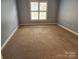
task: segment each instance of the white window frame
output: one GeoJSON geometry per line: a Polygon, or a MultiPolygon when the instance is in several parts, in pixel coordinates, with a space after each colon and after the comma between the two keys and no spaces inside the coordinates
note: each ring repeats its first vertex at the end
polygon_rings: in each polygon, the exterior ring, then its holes
{"type": "MultiPolygon", "coordinates": [[[[42,21],[47,20],[47,8],[46,11],[41,11],[40,8],[40,3],[46,3],[47,7],[46,5],[46,9],[48,6],[47,1],[45,2],[37,2],[38,4],[38,10],[36,11],[32,10],[31,9],[30,14],[33,12],[38,12],[38,19],[32,19],[32,15],[31,17],[31,21],[42,21]],[[46,12],[46,19],[40,19],[40,12],[46,12]]],[[[31,1],[30,5],[31,5],[32,1],[31,1]]],[[[31,7],[32,6],[30,6],[30,7],[31,7]]]]}

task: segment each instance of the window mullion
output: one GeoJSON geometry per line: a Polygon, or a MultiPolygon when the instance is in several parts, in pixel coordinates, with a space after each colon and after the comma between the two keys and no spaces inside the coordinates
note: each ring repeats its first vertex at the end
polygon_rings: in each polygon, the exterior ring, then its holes
{"type": "Polygon", "coordinates": [[[38,0],[38,22],[40,18],[39,19],[40,16],[40,12],[39,14],[40,10],[40,2],[38,0]]]}

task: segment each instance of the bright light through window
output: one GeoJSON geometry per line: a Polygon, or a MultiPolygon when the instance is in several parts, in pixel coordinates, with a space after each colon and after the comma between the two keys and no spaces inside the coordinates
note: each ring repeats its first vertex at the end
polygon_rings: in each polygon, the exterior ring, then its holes
{"type": "Polygon", "coordinates": [[[40,3],[40,11],[46,11],[47,9],[47,3],[40,3]]]}
{"type": "Polygon", "coordinates": [[[38,20],[38,12],[31,12],[32,21],[33,20],[38,20]]]}
{"type": "Polygon", "coordinates": [[[31,2],[31,20],[46,20],[47,18],[47,2],[38,2],[40,3],[36,2],[31,2]]]}
{"type": "Polygon", "coordinates": [[[39,20],[46,20],[46,12],[40,12],[40,16],[39,20]]]}
{"type": "Polygon", "coordinates": [[[38,11],[38,2],[31,2],[31,11],[38,11]]]}

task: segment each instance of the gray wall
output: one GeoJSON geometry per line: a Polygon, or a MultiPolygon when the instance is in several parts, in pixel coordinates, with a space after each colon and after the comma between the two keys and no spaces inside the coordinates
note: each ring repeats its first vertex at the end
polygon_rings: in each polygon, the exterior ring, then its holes
{"type": "Polygon", "coordinates": [[[35,22],[31,21],[30,16],[30,0],[17,0],[18,9],[19,15],[19,23],[22,24],[33,23],[37,22],[35,23],[56,23],[57,21],[57,14],[58,10],[59,0],[48,0],[48,10],[47,14],[48,12],[47,21],[33,21],[35,22]]]}
{"type": "Polygon", "coordinates": [[[18,25],[18,19],[17,15],[16,2],[15,0],[2,0],[1,3],[1,45],[3,45],[6,40],[14,30],[18,25]]]}
{"type": "Polygon", "coordinates": [[[59,14],[58,23],[76,32],[78,32],[78,0],[61,0],[59,14]]]}

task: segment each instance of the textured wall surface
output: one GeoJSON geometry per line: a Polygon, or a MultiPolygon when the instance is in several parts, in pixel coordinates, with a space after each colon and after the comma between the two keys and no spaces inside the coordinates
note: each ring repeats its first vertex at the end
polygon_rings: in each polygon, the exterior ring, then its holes
{"type": "Polygon", "coordinates": [[[30,0],[17,0],[18,9],[19,15],[19,23],[21,24],[34,23],[56,23],[57,21],[57,14],[58,10],[59,0],[48,0],[48,8],[47,15],[48,13],[47,18],[47,20],[45,21],[31,21],[30,14],[30,0]]]}
{"type": "Polygon", "coordinates": [[[60,6],[59,15],[58,23],[76,32],[78,32],[78,0],[61,0],[60,6]]]}
{"type": "Polygon", "coordinates": [[[15,0],[2,0],[1,3],[1,45],[3,45],[6,40],[11,34],[18,25],[18,19],[17,15],[16,2],[15,0]]]}

